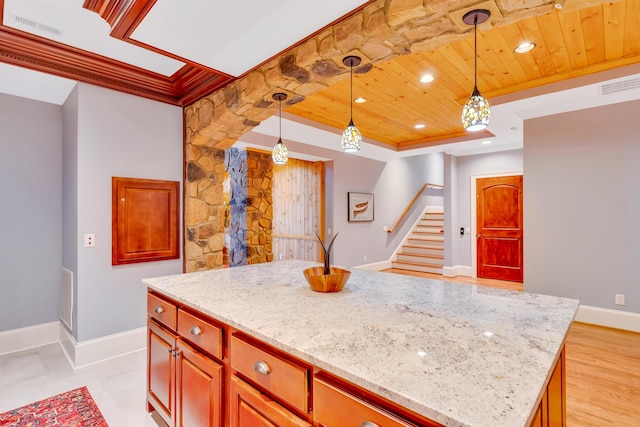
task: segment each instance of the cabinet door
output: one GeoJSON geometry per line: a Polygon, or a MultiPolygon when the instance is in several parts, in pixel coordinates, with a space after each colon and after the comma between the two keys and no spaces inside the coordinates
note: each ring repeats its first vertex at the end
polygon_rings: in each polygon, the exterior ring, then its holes
{"type": "Polygon", "coordinates": [[[233,375],[230,386],[231,427],[311,427],[311,424],[299,418],[248,384],[233,375]]]}
{"type": "Polygon", "coordinates": [[[177,343],[176,362],[176,396],[175,427],[222,427],[223,419],[223,366],[203,355],[186,344],[181,339],[177,343]]]}
{"type": "Polygon", "coordinates": [[[174,393],[175,373],[173,356],[176,340],[176,336],[152,321],[148,321],[148,338],[147,347],[148,351],[147,392],[147,396],[148,402],[168,424],[172,424],[172,418],[174,407],[174,393]]]}

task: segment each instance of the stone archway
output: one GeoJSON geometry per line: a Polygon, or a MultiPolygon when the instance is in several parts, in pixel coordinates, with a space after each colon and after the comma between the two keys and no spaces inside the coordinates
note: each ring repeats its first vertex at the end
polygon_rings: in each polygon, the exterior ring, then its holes
{"type": "Polygon", "coordinates": [[[534,16],[548,13],[556,2],[545,0],[501,0],[481,2],[458,0],[377,0],[359,11],[308,39],[280,56],[266,63],[229,85],[185,108],[185,265],[186,272],[222,266],[222,238],[217,231],[210,234],[211,230],[219,230],[219,213],[225,209],[222,196],[211,195],[222,188],[218,182],[220,170],[225,165],[219,152],[232,146],[238,138],[278,111],[270,96],[277,91],[288,93],[287,105],[304,101],[305,97],[323,89],[349,76],[349,69],[339,65],[345,55],[356,52],[369,60],[353,71],[360,74],[369,71],[374,65],[408,53],[431,50],[465,36],[469,29],[456,24],[465,12],[474,8],[491,9],[493,25],[503,25],[534,16]]]}

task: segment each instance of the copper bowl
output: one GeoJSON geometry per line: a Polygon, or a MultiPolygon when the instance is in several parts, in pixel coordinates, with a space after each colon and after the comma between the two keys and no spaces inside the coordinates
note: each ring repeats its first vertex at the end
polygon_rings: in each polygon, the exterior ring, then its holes
{"type": "Polygon", "coordinates": [[[341,291],[345,285],[350,276],[351,272],[347,270],[336,267],[330,267],[330,275],[324,275],[324,267],[320,266],[318,267],[312,267],[308,268],[303,271],[306,280],[313,291],[327,293],[341,291]]]}

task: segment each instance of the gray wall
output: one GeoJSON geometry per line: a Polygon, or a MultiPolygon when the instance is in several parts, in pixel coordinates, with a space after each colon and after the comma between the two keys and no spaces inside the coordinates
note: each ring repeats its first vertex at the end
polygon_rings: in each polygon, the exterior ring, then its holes
{"type": "Polygon", "coordinates": [[[640,313],[640,280],[636,264],[640,258],[640,146],[638,138],[637,125],[640,100],[528,120],[524,124],[524,154],[525,290],[532,292],[578,298],[581,304],[640,313]],[[625,307],[613,305],[615,293],[626,295],[625,307]]]}
{"type": "MultiPolygon", "coordinates": [[[[77,285],[77,322],[72,335],[79,342],[145,326],[146,317],[146,290],[141,283],[142,278],[181,273],[182,259],[141,263],[115,267],[111,265],[111,180],[112,176],[182,181],[182,109],[177,107],[81,83],[77,88],[77,100],[71,96],[65,108],[77,111],[76,141],[71,128],[65,136],[64,151],[65,162],[72,162],[75,156],[77,173],[77,189],[76,212],[66,210],[75,208],[73,201],[66,202],[64,215],[77,215],[76,230],[65,230],[64,247],[68,248],[69,240],[73,241],[77,252],[75,276],[77,285]],[[84,233],[96,233],[96,248],[83,248],[84,233]]],[[[72,127],[73,118],[65,118],[65,131],[72,127]]],[[[64,181],[73,186],[73,178],[64,181]]],[[[66,189],[73,193],[74,188],[66,189]]]]}
{"type": "Polygon", "coordinates": [[[61,119],[62,111],[59,106],[7,95],[0,94],[0,198],[1,202],[0,221],[0,332],[54,321],[58,320],[61,277],[61,145],[61,119]]]}
{"type": "MultiPolygon", "coordinates": [[[[62,237],[62,265],[75,274],[77,270],[78,244],[79,239],[77,227],[78,219],[78,166],[77,151],[78,129],[78,86],[76,85],[66,100],[62,108],[62,237]]],[[[73,303],[72,325],[76,325],[78,320],[78,304],[73,303]]],[[[77,281],[74,276],[73,284],[73,295],[78,295],[77,281]]]]}
{"type": "MultiPolygon", "coordinates": [[[[487,176],[494,174],[513,173],[521,173],[523,169],[523,150],[510,150],[486,154],[456,157],[455,162],[456,180],[456,187],[455,212],[452,212],[452,266],[471,266],[475,264],[472,258],[472,245],[476,241],[472,233],[459,236],[459,227],[473,227],[472,220],[472,208],[475,212],[475,200],[472,206],[471,197],[471,191],[472,177],[487,176]]],[[[527,184],[525,179],[525,189],[527,184]]],[[[525,259],[527,254],[525,250],[525,259]]],[[[525,196],[525,204],[527,203],[525,196]]]]}

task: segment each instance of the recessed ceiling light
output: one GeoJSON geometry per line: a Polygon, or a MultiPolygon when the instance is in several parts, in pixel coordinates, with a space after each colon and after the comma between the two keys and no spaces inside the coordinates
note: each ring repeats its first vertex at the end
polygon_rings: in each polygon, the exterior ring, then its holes
{"type": "Polygon", "coordinates": [[[414,125],[414,128],[417,129],[421,129],[425,128],[426,125],[421,123],[414,125]]]}
{"type": "Polygon", "coordinates": [[[420,81],[422,83],[428,83],[433,81],[434,80],[434,76],[431,74],[425,74],[421,76],[420,81]]]}
{"type": "Polygon", "coordinates": [[[517,47],[513,50],[517,53],[525,53],[530,51],[536,46],[535,43],[526,41],[522,43],[517,47]]]}
{"type": "Polygon", "coordinates": [[[363,97],[359,97],[354,99],[354,102],[360,104],[367,102],[367,99],[363,97]]]}
{"type": "Polygon", "coordinates": [[[485,140],[481,142],[481,144],[486,145],[490,144],[493,142],[490,140],[485,140]]]}

